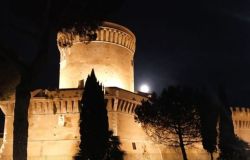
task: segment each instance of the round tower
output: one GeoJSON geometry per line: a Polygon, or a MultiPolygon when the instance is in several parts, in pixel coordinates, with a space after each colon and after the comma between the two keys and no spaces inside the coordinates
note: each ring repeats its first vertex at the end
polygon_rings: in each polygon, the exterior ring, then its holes
{"type": "MultiPolygon", "coordinates": [[[[134,92],[134,65],[133,61],[135,49],[135,42],[136,40],[134,34],[128,29],[120,25],[108,22],[104,22],[103,24],[97,32],[97,39],[88,43],[81,42],[78,37],[74,37],[73,45],[70,47],[63,48],[59,46],[60,54],[60,69],[59,88],[77,88],[81,80],[85,81],[89,73],[94,69],[97,77],[100,82],[106,87],[117,87],[134,92]]],[[[63,40],[63,35],[58,33],[58,40],[63,40]]]]}

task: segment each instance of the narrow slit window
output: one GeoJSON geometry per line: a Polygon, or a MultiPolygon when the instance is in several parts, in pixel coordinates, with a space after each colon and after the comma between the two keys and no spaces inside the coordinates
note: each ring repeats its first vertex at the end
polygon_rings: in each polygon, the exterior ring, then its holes
{"type": "Polygon", "coordinates": [[[136,150],[136,146],[135,142],[132,142],[133,151],[134,150],[136,150]]]}

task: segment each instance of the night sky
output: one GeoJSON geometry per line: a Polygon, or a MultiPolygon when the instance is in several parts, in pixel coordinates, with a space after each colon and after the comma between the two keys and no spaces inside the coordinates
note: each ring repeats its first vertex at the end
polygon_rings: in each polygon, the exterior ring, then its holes
{"type": "MultiPolygon", "coordinates": [[[[163,0],[145,1],[125,0],[119,11],[111,15],[107,20],[126,26],[136,35],[137,39],[135,58],[135,87],[138,90],[141,83],[146,83],[150,85],[152,91],[160,92],[165,87],[172,85],[189,85],[197,87],[205,86],[211,90],[215,90],[220,85],[224,85],[230,101],[231,105],[250,106],[250,76],[249,72],[250,64],[250,9],[250,1],[236,0],[223,0],[219,2],[216,0],[163,0]]],[[[59,54],[55,51],[57,47],[50,44],[49,51],[50,58],[44,64],[42,71],[33,88],[58,88],[59,66],[59,54]]],[[[32,43],[23,42],[16,38],[5,38],[12,43],[20,44],[23,47],[32,47],[32,43]]],[[[6,37],[9,37],[8,32],[6,37]]],[[[30,55],[25,56],[30,58],[30,55]]]]}
{"type": "Polygon", "coordinates": [[[249,72],[250,66],[250,9],[250,1],[234,1],[198,0],[188,1],[184,0],[166,1],[162,0],[146,1],[143,2],[139,1],[126,0],[120,11],[112,20],[128,27],[134,32],[137,38],[137,47],[135,57],[135,84],[137,90],[141,83],[148,83],[154,91],[160,92],[162,88],[171,85],[183,84],[198,87],[205,86],[211,90],[215,90],[219,85],[223,85],[228,95],[230,105],[250,106],[250,76],[249,72]]]}

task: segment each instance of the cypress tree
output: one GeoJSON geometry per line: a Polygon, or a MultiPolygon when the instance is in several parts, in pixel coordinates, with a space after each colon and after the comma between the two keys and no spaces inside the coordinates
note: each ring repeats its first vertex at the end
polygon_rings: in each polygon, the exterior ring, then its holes
{"type": "Polygon", "coordinates": [[[75,159],[88,160],[100,160],[104,159],[105,155],[107,152],[109,138],[108,121],[106,106],[106,103],[104,98],[104,94],[103,87],[97,80],[93,69],[91,73],[87,78],[84,90],[80,104],[81,111],[80,116],[80,135],[81,133],[80,151],[79,156],[75,159]]]}
{"type": "Polygon", "coordinates": [[[213,153],[217,151],[217,138],[218,134],[217,131],[218,113],[219,115],[218,107],[212,100],[211,96],[207,93],[206,89],[203,89],[202,91],[198,93],[200,102],[199,109],[201,120],[201,128],[202,144],[204,149],[210,154],[211,160],[214,160],[213,153]]]}

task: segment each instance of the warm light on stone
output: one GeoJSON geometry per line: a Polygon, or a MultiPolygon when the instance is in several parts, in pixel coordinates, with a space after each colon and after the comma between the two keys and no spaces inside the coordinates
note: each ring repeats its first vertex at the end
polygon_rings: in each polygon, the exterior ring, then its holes
{"type": "MultiPolygon", "coordinates": [[[[82,79],[86,81],[86,78],[93,68],[94,69],[97,77],[100,82],[106,87],[118,87],[130,91],[134,91],[134,62],[135,42],[136,40],[134,35],[131,31],[124,27],[120,25],[112,23],[105,22],[101,28],[97,32],[97,39],[88,43],[80,42],[78,37],[75,38],[71,47],[65,48],[59,47],[60,52],[61,56],[60,69],[60,88],[78,88],[78,82],[82,79]]],[[[63,34],[59,32],[58,36],[58,40],[63,41],[63,34]]]]}
{"type": "MultiPolygon", "coordinates": [[[[134,121],[134,113],[137,106],[141,104],[141,101],[148,98],[134,92],[134,63],[133,59],[135,50],[135,37],[132,32],[122,26],[112,23],[106,22],[98,32],[97,40],[87,44],[79,42],[76,38],[71,47],[65,48],[59,48],[61,57],[60,66],[60,89],[51,91],[39,89],[31,92],[31,96],[28,119],[29,123],[28,138],[28,160],[71,160],[79,151],[80,135],[79,131],[80,103],[84,89],[79,87],[79,81],[85,79],[94,67],[97,79],[105,85],[105,97],[107,104],[106,108],[108,112],[109,129],[114,131],[114,135],[118,136],[121,142],[121,148],[126,154],[123,160],[178,160],[182,159],[180,148],[174,149],[152,142],[150,138],[145,133],[141,125],[134,121]]],[[[0,149],[0,160],[12,160],[13,144],[13,128],[15,99],[13,95],[10,100],[0,101],[0,107],[5,115],[5,121],[3,143],[0,149]]],[[[237,107],[231,108],[235,133],[246,142],[250,143],[250,109],[241,109],[237,107]]],[[[198,143],[191,147],[187,147],[188,160],[209,160],[210,156],[202,147],[202,143],[198,143]]],[[[146,84],[141,86],[140,91],[148,93],[151,89],[146,84]]],[[[59,34],[58,40],[65,40],[63,36],[59,34]]]]}

